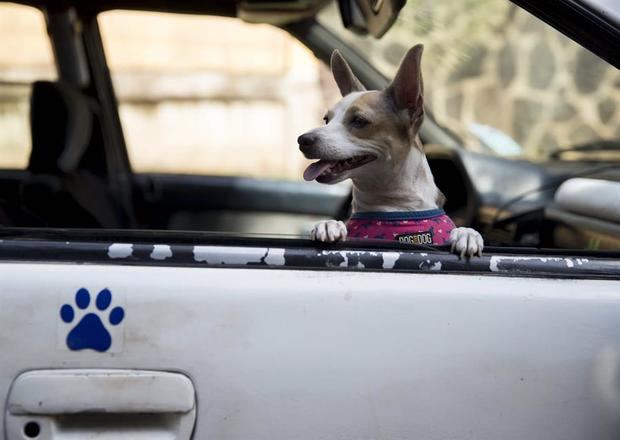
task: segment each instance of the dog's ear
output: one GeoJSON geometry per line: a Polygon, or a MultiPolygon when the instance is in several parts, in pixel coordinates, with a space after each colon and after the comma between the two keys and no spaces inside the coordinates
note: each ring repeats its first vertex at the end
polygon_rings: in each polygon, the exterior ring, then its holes
{"type": "Polygon", "coordinates": [[[399,110],[408,109],[412,124],[420,123],[423,116],[423,84],[421,68],[421,59],[423,51],[423,45],[419,44],[409,50],[403,59],[396,75],[394,79],[387,90],[399,110]]]}
{"type": "Polygon", "coordinates": [[[355,76],[347,63],[338,50],[333,50],[330,61],[332,73],[343,97],[352,92],[367,90],[355,76]]]}

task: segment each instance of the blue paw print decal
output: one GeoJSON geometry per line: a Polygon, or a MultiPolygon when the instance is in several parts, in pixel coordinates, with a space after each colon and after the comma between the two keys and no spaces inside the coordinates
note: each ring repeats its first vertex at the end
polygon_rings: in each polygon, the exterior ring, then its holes
{"type": "Polygon", "coordinates": [[[66,340],[67,347],[71,350],[93,349],[99,352],[105,352],[112,346],[112,337],[107,329],[107,325],[117,326],[123,321],[125,313],[123,307],[114,307],[108,312],[112,302],[112,294],[109,289],[104,289],[99,292],[95,300],[95,308],[91,304],[91,295],[87,289],[81,288],[75,293],[75,306],[68,304],[64,304],[60,309],[60,316],[63,322],[68,324],[73,323],[76,317],[76,308],[86,312],[68,334],[66,340]]]}

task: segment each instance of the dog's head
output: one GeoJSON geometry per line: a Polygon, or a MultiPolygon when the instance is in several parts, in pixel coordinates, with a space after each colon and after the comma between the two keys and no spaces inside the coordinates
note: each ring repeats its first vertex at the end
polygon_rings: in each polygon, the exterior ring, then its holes
{"type": "Polygon", "coordinates": [[[406,54],[392,83],[384,91],[367,91],[361,83],[354,75],[346,62],[338,51],[334,51],[331,58],[331,67],[333,75],[343,97],[324,117],[325,125],[307,132],[298,138],[299,148],[308,159],[320,159],[308,167],[304,173],[305,180],[316,180],[322,183],[336,183],[348,178],[357,179],[382,173],[396,168],[409,154],[412,148],[416,148],[414,140],[424,117],[423,102],[423,85],[420,67],[423,45],[416,45],[406,54]]]}

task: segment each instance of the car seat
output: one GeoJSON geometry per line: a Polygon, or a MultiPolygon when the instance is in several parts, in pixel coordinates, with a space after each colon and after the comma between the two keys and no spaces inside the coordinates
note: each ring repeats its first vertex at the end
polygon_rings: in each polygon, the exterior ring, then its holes
{"type": "Polygon", "coordinates": [[[32,150],[28,166],[29,176],[20,188],[22,208],[27,211],[33,222],[29,226],[103,228],[120,228],[124,226],[125,217],[119,204],[114,201],[105,178],[79,167],[90,145],[93,134],[99,129],[96,104],[71,85],[61,82],[38,81],[34,83],[32,89],[30,115],[32,143],[32,150]]]}

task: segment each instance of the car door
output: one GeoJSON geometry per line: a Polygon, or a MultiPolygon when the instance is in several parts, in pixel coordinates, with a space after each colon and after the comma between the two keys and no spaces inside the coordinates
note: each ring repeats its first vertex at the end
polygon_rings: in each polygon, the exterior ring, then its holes
{"type": "Polygon", "coordinates": [[[465,438],[615,439],[619,434],[617,373],[619,369],[620,266],[617,259],[503,253],[493,249],[481,258],[467,262],[441,252],[398,249],[364,243],[321,249],[302,241],[263,238],[233,239],[215,235],[151,234],[117,235],[31,232],[20,236],[4,232],[0,246],[0,273],[3,289],[0,321],[3,327],[0,390],[7,403],[4,413],[5,438],[84,438],[98,433],[106,438],[190,438],[246,439],[465,438]]]}

